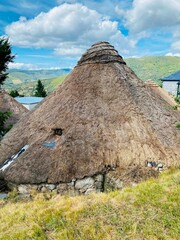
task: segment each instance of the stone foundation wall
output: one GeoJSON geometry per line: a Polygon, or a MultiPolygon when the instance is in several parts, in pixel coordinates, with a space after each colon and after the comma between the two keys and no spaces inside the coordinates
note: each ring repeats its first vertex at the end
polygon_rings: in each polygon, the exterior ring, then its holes
{"type": "Polygon", "coordinates": [[[40,184],[19,184],[21,185],[7,184],[10,190],[16,189],[20,194],[26,194],[30,195],[33,191],[45,193],[48,192],[53,192],[58,194],[63,195],[75,196],[84,194],[86,195],[95,192],[107,192],[121,189],[129,183],[128,185],[133,185],[137,183],[147,179],[152,176],[156,176],[163,170],[167,169],[165,165],[161,163],[151,162],[153,161],[147,161],[146,166],[143,171],[143,168],[139,166],[134,167],[125,174],[122,172],[121,178],[116,176],[116,177],[111,174],[116,169],[107,169],[107,171],[103,173],[97,174],[93,176],[84,177],[83,179],[74,179],[70,182],[65,183],[51,184],[44,183],[40,184]]]}
{"type": "Polygon", "coordinates": [[[85,177],[82,179],[74,179],[70,182],[66,183],[50,184],[45,183],[39,184],[21,184],[17,186],[13,185],[8,187],[12,189],[16,188],[20,194],[29,194],[33,191],[41,192],[45,193],[46,192],[52,192],[57,193],[61,195],[65,195],[74,196],[85,194],[86,195],[95,192],[103,192],[104,190],[104,176],[103,174],[99,174],[91,177],[85,177]]]}

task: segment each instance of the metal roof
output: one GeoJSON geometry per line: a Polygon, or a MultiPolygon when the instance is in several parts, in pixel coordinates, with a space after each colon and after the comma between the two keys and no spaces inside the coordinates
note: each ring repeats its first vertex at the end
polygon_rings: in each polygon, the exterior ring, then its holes
{"type": "Polygon", "coordinates": [[[45,98],[42,97],[17,97],[15,98],[19,103],[24,104],[32,105],[30,104],[36,104],[40,102],[45,98]]]}
{"type": "Polygon", "coordinates": [[[163,81],[179,81],[180,79],[180,70],[178,71],[177,71],[174,73],[168,76],[161,79],[163,81]]]}

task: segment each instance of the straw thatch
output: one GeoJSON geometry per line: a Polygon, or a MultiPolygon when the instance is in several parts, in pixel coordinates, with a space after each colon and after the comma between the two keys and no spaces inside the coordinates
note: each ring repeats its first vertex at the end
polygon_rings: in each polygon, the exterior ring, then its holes
{"type": "Polygon", "coordinates": [[[170,106],[161,98],[147,87],[134,73],[126,64],[110,44],[106,42],[94,44],[81,59],[78,64],[61,85],[51,94],[34,110],[18,122],[14,128],[6,135],[1,144],[0,151],[0,163],[2,163],[7,159],[18,152],[23,146],[29,145],[29,148],[4,170],[2,174],[4,179],[16,183],[49,183],[68,182],[74,179],[80,179],[84,177],[112,170],[116,176],[121,176],[121,170],[127,169],[131,166],[138,166],[143,167],[147,160],[158,162],[162,162],[168,165],[172,165],[179,164],[178,131],[175,124],[179,121],[179,112],[172,110],[170,106]]]}
{"type": "Polygon", "coordinates": [[[6,125],[12,124],[13,125],[21,118],[24,113],[28,112],[28,111],[23,105],[19,103],[4,90],[2,89],[0,89],[0,111],[2,112],[6,112],[8,111],[12,113],[12,116],[7,120],[6,125]]]}

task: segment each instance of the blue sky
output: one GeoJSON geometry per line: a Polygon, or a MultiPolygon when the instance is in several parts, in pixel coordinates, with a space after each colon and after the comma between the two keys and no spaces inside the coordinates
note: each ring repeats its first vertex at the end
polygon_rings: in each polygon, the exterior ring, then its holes
{"type": "Polygon", "coordinates": [[[15,1],[9,0],[0,0],[0,35],[9,37],[12,46],[12,50],[16,57],[14,62],[8,67],[15,68],[33,69],[74,67],[82,54],[93,44],[98,41],[109,41],[119,52],[123,57],[135,57],[155,55],[180,56],[180,0],[173,0],[169,1],[165,0],[81,0],[77,1],[73,0],[19,0],[15,1]]]}

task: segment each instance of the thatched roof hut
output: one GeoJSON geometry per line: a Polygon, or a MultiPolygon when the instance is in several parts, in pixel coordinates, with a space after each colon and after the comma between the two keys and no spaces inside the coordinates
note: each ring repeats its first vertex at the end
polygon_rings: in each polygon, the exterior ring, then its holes
{"type": "Polygon", "coordinates": [[[18,122],[14,128],[6,135],[1,144],[0,149],[0,156],[1,170],[5,161],[22,149],[23,153],[18,155],[1,173],[4,179],[17,184],[24,183],[36,184],[41,183],[51,183],[68,182],[74,179],[79,179],[112,170],[116,178],[121,177],[121,171],[128,170],[130,166],[139,166],[144,167],[147,161],[162,162],[168,165],[174,165],[179,164],[178,131],[176,125],[180,118],[180,113],[175,111],[161,98],[147,87],[134,73],[126,64],[122,58],[114,48],[108,42],[101,42],[93,45],[82,57],[75,68],[66,78],[63,84],[61,85],[52,93],[34,110],[18,122]]]}
{"type": "Polygon", "coordinates": [[[6,124],[9,125],[9,124],[13,124],[13,125],[21,118],[24,113],[28,112],[28,111],[23,105],[19,103],[4,90],[2,89],[0,89],[0,110],[1,112],[5,112],[9,111],[12,112],[12,116],[8,119],[6,124]]]}

